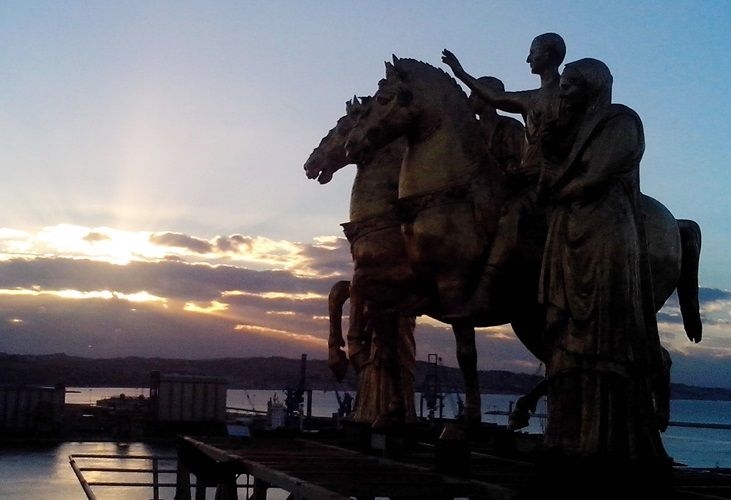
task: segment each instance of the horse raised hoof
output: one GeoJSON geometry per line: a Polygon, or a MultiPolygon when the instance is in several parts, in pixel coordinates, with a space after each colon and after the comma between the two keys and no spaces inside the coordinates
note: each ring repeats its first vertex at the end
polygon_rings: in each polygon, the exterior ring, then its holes
{"type": "Polygon", "coordinates": [[[512,411],[509,416],[507,426],[508,430],[518,430],[529,426],[530,414],[536,411],[537,402],[527,396],[522,396],[517,401],[512,411]]]}
{"type": "Polygon", "coordinates": [[[515,431],[526,427],[529,425],[530,415],[529,411],[525,409],[516,408],[511,412],[507,426],[508,430],[515,431]]]}
{"type": "Polygon", "coordinates": [[[338,382],[342,382],[347,372],[348,364],[348,360],[344,351],[338,348],[330,348],[328,354],[328,365],[338,382]]]}

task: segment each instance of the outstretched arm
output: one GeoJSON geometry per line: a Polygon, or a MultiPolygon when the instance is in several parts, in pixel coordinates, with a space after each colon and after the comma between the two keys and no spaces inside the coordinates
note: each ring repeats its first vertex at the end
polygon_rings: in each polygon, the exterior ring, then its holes
{"type": "Polygon", "coordinates": [[[457,58],[451,51],[444,49],[442,53],[442,61],[449,66],[456,77],[468,86],[473,92],[496,108],[511,113],[519,113],[525,115],[526,111],[526,106],[521,93],[501,91],[479,83],[477,79],[470,75],[465,71],[457,58]]]}

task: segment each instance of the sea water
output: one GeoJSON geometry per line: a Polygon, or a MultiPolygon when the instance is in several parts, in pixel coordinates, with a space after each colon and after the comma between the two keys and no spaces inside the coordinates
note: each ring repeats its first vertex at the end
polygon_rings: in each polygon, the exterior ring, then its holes
{"type": "MultiPolygon", "coordinates": [[[[161,468],[174,469],[175,448],[141,443],[87,442],[66,442],[54,446],[0,449],[0,500],[71,499],[84,499],[85,495],[70,465],[69,457],[82,454],[172,457],[170,461],[160,463],[161,468]]],[[[676,462],[699,468],[731,467],[731,430],[683,427],[671,425],[662,435],[667,450],[676,462]]],[[[671,422],[683,422],[731,424],[731,401],[671,400],[671,422]]],[[[124,393],[127,397],[149,396],[149,389],[143,388],[68,388],[67,404],[92,404],[100,399],[124,393]]],[[[285,395],[283,391],[243,390],[230,389],[227,394],[227,406],[252,410],[266,410],[268,400],[275,398],[284,401],[285,395]]],[[[518,398],[514,395],[499,395],[487,394],[482,396],[483,411],[490,413],[483,416],[483,421],[505,425],[507,418],[504,414],[518,398]]],[[[99,500],[147,500],[153,497],[151,488],[92,487],[99,500]]],[[[326,391],[312,391],[312,416],[331,416],[338,408],[338,397],[344,396],[344,392],[326,391]]],[[[442,411],[443,418],[452,418],[458,411],[460,395],[449,394],[444,397],[442,411]]],[[[110,467],[141,467],[146,464],[120,460],[94,464],[110,467]]],[[[546,420],[535,415],[525,432],[541,433],[546,420]]],[[[162,488],[159,496],[164,499],[173,499],[173,488],[162,488]]],[[[84,472],[86,480],[102,480],[101,473],[84,472]]],[[[123,479],[143,482],[149,481],[149,475],[139,473],[139,477],[123,479]]],[[[175,483],[175,474],[160,476],[161,481],[175,483]]],[[[423,407],[418,393],[415,402],[418,415],[423,407]]],[[[537,415],[545,413],[545,402],[541,401],[537,409],[537,415]]],[[[277,492],[272,490],[270,498],[278,498],[277,492]]],[[[213,489],[209,488],[209,498],[213,499],[213,489]]],[[[76,462],[83,466],[82,458],[76,462]]]]}

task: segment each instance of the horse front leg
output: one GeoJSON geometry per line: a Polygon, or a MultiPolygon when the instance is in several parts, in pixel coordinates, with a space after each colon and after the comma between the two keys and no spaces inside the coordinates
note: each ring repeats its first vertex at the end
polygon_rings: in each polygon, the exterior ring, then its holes
{"type": "Polygon", "coordinates": [[[328,299],[329,321],[328,354],[328,365],[338,381],[342,382],[346,374],[348,365],[348,360],[346,355],[342,348],[346,346],[342,333],[342,310],[344,303],[350,298],[350,282],[343,280],[335,283],[331,289],[328,299]]]}
{"type": "Polygon", "coordinates": [[[457,359],[463,378],[465,394],[465,401],[463,419],[468,427],[475,427],[480,425],[482,417],[481,412],[481,399],[477,371],[477,354],[475,342],[475,330],[470,321],[460,321],[454,323],[452,326],[456,342],[456,351],[457,359]]]}
{"type": "Polygon", "coordinates": [[[367,308],[362,286],[362,272],[357,269],[355,270],[350,286],[350,307],[349,326],[347,336],[347,345],[348,357],[356,372],[359,373],[370,358],[371,344],[370,334],[367,330],[367,308]]]}

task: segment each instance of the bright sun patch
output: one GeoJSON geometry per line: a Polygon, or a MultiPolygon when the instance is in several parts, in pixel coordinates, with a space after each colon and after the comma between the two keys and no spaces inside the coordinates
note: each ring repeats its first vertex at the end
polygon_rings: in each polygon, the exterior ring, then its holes
{"type": "Polygon", "coordinates": [[[301,301],[310,300],[320,300],[327,299],[327,296],[323,294],[319,294],[311,292],[301,293],[275,292],[269,292],[257,293],[238,290],[234,291],[223,291],[222,296],[226,297],[233,296],[256,297],[271,300],[285,299],[301,301]]]}
{"type": "MultiPolygon", "coordinates": [[[[42,227],[35,233],[4,228],[0,228],[0,261],[21,258],[29,259],[52,256],[60,258],[87,259],[121,265],[136,261],[155,261],[176,259],[194,263],[221,264],[241,264],[254,269],[269,269],[288,270],[296,274],[318,274],[309,268],[311,259],[306,256],[304,244],[282,240],[272,240],[261,236],[252,237],[240,235],[218,236],[208,239],[172,232],[127,231],[106,227],[91,227],[69,224],[42,227]]],[[[315,246],[329,247],[334,244],[324,237],[315,246]]]]}
{"type": "Polygon", "coordinates": [[[228,304],[222,303],[217,301],[213,301],[206,305],[202,306],[198,305],[193,302],[187,302],[183,308],[185,311],[198,313],[205,314],[215,314],[223,312],[228,310],[228,304]]]}

